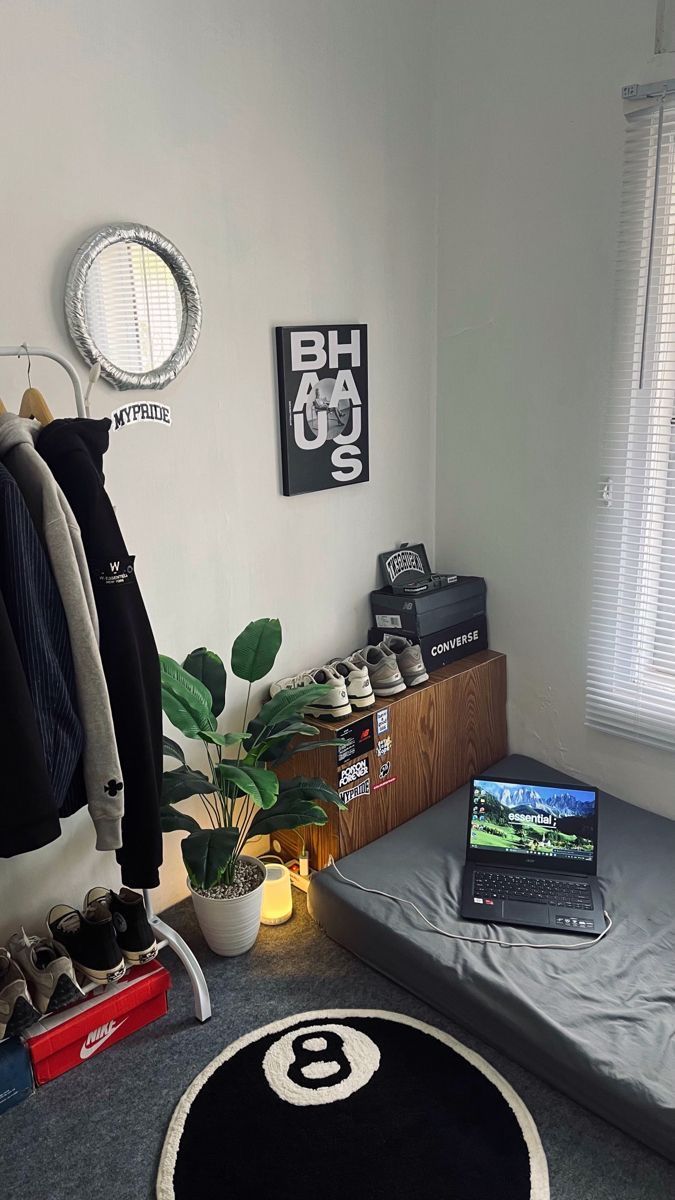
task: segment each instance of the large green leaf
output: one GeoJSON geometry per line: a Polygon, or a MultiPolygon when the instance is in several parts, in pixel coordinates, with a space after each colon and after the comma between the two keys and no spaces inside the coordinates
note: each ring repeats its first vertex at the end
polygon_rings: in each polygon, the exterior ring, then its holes
{"type": "MultiPolygon", "coordinates": [[[[297,754],[329,747],[337,747],[345,745],[345,739],[336,738],[322,740],[310,743],[301,743],[290,746],[283,746],[282,753],[273,759],[275,766],[279,766],[294,758],[297,754]]],[[[265,753],[261,757],[261,761],[269,761],[265,753]]]]}
{"type": "Polygon", "coordinates": [[[218,782],[223,789],[228,789],[228,785],[232,785],[239,791],[249,796],[258,807],[265,809],[270,808],[275,802],[279,793],[279,781],[273,772],[258,767],[232,763],[225,761],[216,766],[215,771],[218,782]]]}
{"type": "Polygon", "coordinates": [[[185,830],[191,833],[200,831],[201,827],[196,819],[175,809],[169,804],[165,804],[160,810],[160,822],[162,831],[167,832],[178,830],[185,830]]]}
{"type": "Polygon", "coordinates": [[[314,738],[318,736],[320,731],[317,727],[301,722],[294,716],[271,728],[266,726],[256,718],[252,719],[249,723],[245,749],[249,752],[255,747],[255,756],[257,761],[273,764],[280,762],[289,744],[295,737],[314,738]],[[255,742],[259,736],[260,740],[255,742]]]}
{"type": "MultiPolygon", "coordinates": [[[[327,696],[332,689],[332,684],[313,684],[294,689],[287,688],[283,689],[263,705],[257,716],[256,721],[260,723],[260,729],[265,730],[268,726],[272,732],[283,722],[294,716],[302,714],[305,709],[327,696]]],[[[262,740],[268,740],[269,734],[261,733],[258,737],[262,740]]]]}
{"type": "Polygon", "coordinates": [[[274,808],[266,812],[262,811],[257,812],[250,826],[248,836],[252,837],[272,833],[278,830],[288,830],[312,825],[321,826],[327,822],[328,817],[324,809],[309,801],[296,801],[283,808],[277,803],[274,808]]]}
{"type": "Polygon", "coordinates": [[[179,744],[166,736],[163,736],[163,756],[173,758],[185,765],[185,756],[183,751],[179,744]]]}
{"type": "Polygon", "coordinates": [[[232,648],[231,663],[232,670],[238,677],[251,683],[260,680],[269,673],[277,656],[282,640],[281,627],[278,619],[265,618],[250,623],[235,640],[232,648]]]}
{"type": "Polygon", "coordinates": [[[239,744],[248,738],[249,734],[245,732],[241,732],[221,734],[210,731],[202,731],[199,736],[204,741],[213,744],[227,747],[239,744]]]}
{"type": "Polygon", "coordinates": [[[182,766],[170,771],[164,772],[162,778],[162,804],[174,804],[198,794],[207,794],[214,793],[218,790],[202,772],[194,771],[187,767],[182,766]]]}
{"type": "Polygon", "coordinates": [[[170,721],[187,737],[197,738],[202,730],[216,730],[216,719],[211,710],[211,696],[204,685],[188,673],[174,660],[167,656],[159,655],[160,660],[162,695],[162,706],[170,721]]]}
{"type": "Polygon", "coordinates": [[[282,781],[280,785],[280,798],[285,801],[303,799],[335,804],[338,808],[347,809],[346,805],[337,792],[321,779],[298,776],[292,780],[282,781]]]}
{"type": "Polygon", "coordinates": [[[194,677],[203,683],[211,697],[213,714],[217,717],[222,713],[225,706],[226,682],[226,673],[223,662],[216,653],[202,647],[191,652],[183,662],[183,668],[194,677]]]}
{"type": "Polygon", "coordinates": [[[282,726],[274,725],[274,732],[270,733],[266,740],[269,741],[281,740],[295,736],[310,737],[317,737],[320,732],[318,727],[298,721],[289,721],[282,726]]]}
{"type": "Polygon", "coordinates": [[[181,849],[192,887],[209,888],[217,884],[236,850],[239,834],[237,829],[227,828],[201,830],[192,833],[181,842],[181,849]]]}

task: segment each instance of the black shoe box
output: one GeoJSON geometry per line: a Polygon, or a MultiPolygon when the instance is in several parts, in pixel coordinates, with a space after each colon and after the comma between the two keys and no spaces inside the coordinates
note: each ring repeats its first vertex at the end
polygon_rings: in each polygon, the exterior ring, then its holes
{"type": "Polygon", "coordinates": [[[485,580],[481,577],[460,576],[456,583],[444,588],[417,595],[395,594],[389,586],[371,592],[370,597],[374,625],[369,634],[369,641],[376,644],[386,633],[399,634],[419,643],[427,670],[432,670],[488,647],[485,580]]]}
{"type": "Polygon", "coordinates": [[[444,588],[415,595],[393,593],[391,587],[384,587],[370,593],[373,624],[384,632],[394,632],[405,629],[415,631],[419,637],[427,636],[486,613],[486,584],[482,577],[459,577],[457,582],[444,588]]]}

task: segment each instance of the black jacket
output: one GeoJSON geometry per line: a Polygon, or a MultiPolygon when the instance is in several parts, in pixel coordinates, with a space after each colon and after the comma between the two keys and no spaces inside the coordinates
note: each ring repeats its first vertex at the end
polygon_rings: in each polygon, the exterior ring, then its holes
{"type": "Polygon", "coordinates": [[[161,694],[158,653],[135,574],[134,561],[129,555],[110,500],[104,488],[103,456],[109,445],[110,420],[59,419],[48,424],[37,439],[37,449],[51,469],[70,504],[80,527],[93,586],[100,626],[100,651],[108,688],[122,772],[125,782],[121,850],[117,851],[124,884],[133,887],[156,887],[159,882],[158,869],[162,861],[162,839],[159,814],[163,763],[161,694]]]}
{"type": "MultiPolygon", "coordinates": [[[[71,787],[83,748],[83,730],[78,716],[74,668],[65,614],[50,566],[25,502],[16,482],[4,465],[0,464],[0,583],[7,615],[32,701],[46,765],[57,809],[61,810],[67,797],[72,810],[75,805],[71,787]]],[[[6,699],[11,703],[11,692],[6,699]]]]}
{"type": "Polygon", "coordinates": [[[52,841],[60,835],[59,815],[44,758],[43,749],[32,700],[4,601],[0,593],[0,660],[2,664],[2,684],[0,688],[0,761],[2,765],[2,779],[0,783],[0,856],[5,858],[36,849],[52,841]]]}

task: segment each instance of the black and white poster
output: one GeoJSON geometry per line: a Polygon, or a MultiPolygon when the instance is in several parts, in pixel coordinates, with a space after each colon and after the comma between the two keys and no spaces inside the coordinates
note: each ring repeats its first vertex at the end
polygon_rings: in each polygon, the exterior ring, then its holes
{"type": "Polygon", "coordinates": [[[365,482],[369,479],[367,329],[366,325],[336,325],[330,326],[276,327],[276,340],[282,458],[283,491],[286,496],[365,482]]]}

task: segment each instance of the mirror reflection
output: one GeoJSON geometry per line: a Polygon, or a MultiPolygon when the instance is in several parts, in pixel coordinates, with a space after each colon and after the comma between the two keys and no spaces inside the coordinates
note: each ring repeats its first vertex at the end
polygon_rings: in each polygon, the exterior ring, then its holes
{"type": "Polygon", "coordinates": [[[105,248],[96,256],[87,275],[83,295],[86,324],[91,338],[100,352],[119,370],[142,374],[162,366],[176,350],[180,340],[183,317],[181,294],[171,270],[162,258],[150,248],[132,240],[117,242],[105,248]]]}

